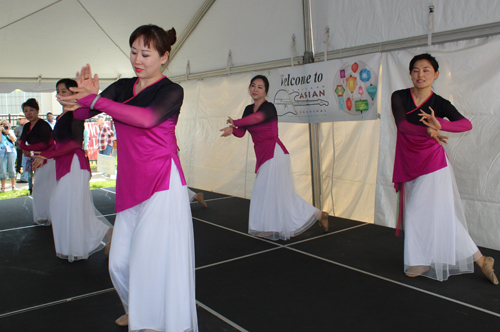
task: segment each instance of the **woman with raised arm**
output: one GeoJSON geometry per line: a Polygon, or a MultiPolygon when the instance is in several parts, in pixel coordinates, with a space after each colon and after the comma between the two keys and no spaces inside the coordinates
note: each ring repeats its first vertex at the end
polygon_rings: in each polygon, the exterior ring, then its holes
{"type": "Polygon", "coordinates": [[[116,192],[116,219],[109,264],[111,278],[127,313],[115,322],[119,325],[129,325],[130,332],[144,329],[173,332],[184,331],[198,331],[195,296],[195,275],[193,227],[187,188],[177,151],[175,128],[183,101],[183,88],[162,74],[162,67],[167,61],[171,47],[176,41],[175,29],[167,31],[155,25],[145,25],[136,29],[129,38],[130,60],[137,77],[118,80],[98,95],[99,88],[97,75],[92,79],[89,65],[84,67],[78,77],[78,88],[71,89],[78,93],[70,98],[62,98],[67,108],[75,110],[75,117],[82,119],[104,112],[113,117],[117,134],[120,138],[120,149],[118,153],[118,170],[116,192]]]}
{"type": "Polygon", "coordinates": [[[463,132],[473,129],[470,121],[463,117],[450,102],[432,91],[432,84],[439,76],[437,60],[428,53],[414,56],[409,65],[413,88],[396,91],[392,94],[392,110],[397,128],[397,138],[393,180],[396,190],[400,190],[400,212],[398,226],[398,233],[403,219],[405,231],[404,271],[408,277],[424,276],[441,281],[447,280],[450,275],[473,273],[473,261],[477,264],[488,279],[495,285],[499,283],[493,271],[493,258],[483,256],[469,235],[462,204],[449,160],[442,145],[448,138],[440,134],[439,130],[450,132],[463,132]]]}
{"type": "Polygon", "coordinates": [[[221,129],[223,138],[232,135],[242,138],[248,130],[252,138],[257,159],[256,170],[257,174],[251,197],[249,219],[249,234],[274,240],[286,240],[302,233],[318,221],[323,230],[328,232],[328,213],[322,212],[302,199],[295,191],[290,157],[285,147],[278,137],[278,120],[275,106],[265,99],[269,88],[269,81],[265,76],[257,75],[250,82],[249,91],[254,102],[246,107],[240,120],[234,120],[229,117],[227,122],[231,126],[221,129]]]}
{"type": "MultiPolygon", "coordinates": [[[[29,122],[24,125],[18,144],[23,153],[34,151],[43,151],[52,149],[54,145],[54,141],[52,137],[52,128],[47,122],[39,119],[39,105],[35,98],[31,98],[21,105],[26,118],[29,122]]],[[[32,190],[34,222],[40,225],[51,226],[50,205],[51,197],[56,184],[56,170],[55,161],[52,159],[40,160],[41,165],[35,170],[36,174],[32,190]]]]}
{"type": "MultiPolygon", "coordinates": [[[[92,254],[102,249],[111,241],[112,225],[104,218],[98,218],[99,213],[94,206],[89,188],[90,172],[90,166],[82,149],[84,121],[75,119],[72,112],[64,111],[59,117],[52,133],[52,137],[56,143],[53,148],[35,152],[35,161],[32,165],[35,169],[41,165],[45,159],[54,159],[56,166],[56,177],[57,183],[50,201],[50,215],[52,219],[52,225],[56,254],[59,258],[66,259],[71,262],[75,260],[86,259],[92,254]]],[[[69,87],[77,85],[75,81],[70,79],[63,79],[56,83],[57,97],[72,95],[69,87]]]]}

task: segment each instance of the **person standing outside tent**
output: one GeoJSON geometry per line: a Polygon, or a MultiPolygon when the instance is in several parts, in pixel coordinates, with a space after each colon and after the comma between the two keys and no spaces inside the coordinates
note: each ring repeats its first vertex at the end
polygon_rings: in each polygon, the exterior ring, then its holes
{"type": "Polygon", "coordinates": [[[53,130],[56,124],[56,121],[52,112],[48,112],[46,116],[47,118],[46,122],[50,125],[52,130],[53,130]]]}
{"type": "Polygon", "coordinates": [[[483,256],[469,235],[463,207],[455,181],[451,165],[442,144],[447,142],[447,138],[438,131],[457,132],[464,132],[472,129],[472,125],[449,101],[432,92],[432,85],[439,75],[439,66],[437,60],[429,54],[419,54],[412,59],[409,66],[411,79],[413,84],[412,88],[395,91],[391,98],[392,110],[397,128],[397,137],[393,178],[396,190],[400,190],[400,219],[397,224],[399,231],[404,220],[405,235],[404,250],[404,272],[409,277],[424,276],[441,281],[447,280],[449,276],[474,272],[474,261],[490,281],[495,285],[499,283],[493,269],[494,258],[483,256]]]}
{"type": "Polygon", "coordinates": [[[16,175],[14,162],[15,163],[17,153],[14,145],[16,141],[16,138],[14,132],[11,128],[10,123],[6,120],[2,120],[0,123],[0,175],[1,187],[0,192],[5,192],[6,188],[6,180],[9,176],[11,183],[13,192],[17,190],[15,186],[15,179],[16,175]]]}
{"type": "Polygon", "coordinates": [[[113,148],[113,141],[115,140],[115,136],[113,130],[105,123],[103,114],[96,117],[99,128],[98,137],[99,154],[110,156],[112,152],[113,148]]]}
{"type": "Polygon", "coordinates": [[[247,106],[244,111],[241,119],[235,120],[230,118],[226,121],[231,126],[221,129],[223,138],[232,135],[240,138],[244,136],[247,129],[251,135],[257,160],[256,169],[257,174],[250,202],[249,227],[249,234],[274,240],[286,240],[302,233],[318,221],[324,232],[328,231],[329,224],[327,212],[323,212],[311,205],[296,194],[291,166],[291,161],[288,152],[278,136],[278,119],[275,106],[266,100],[266,96],[269,89],[269,81],[265,76],[257,75],[250,82],[249,91],[254,103],[247,106]]]}
{"type": "Polygon", "coordinates": [[[109,264],[111,278],[127,313],[116,320],[117,325],[129,325],[129,331],[138,331],[145,329],[170,332],[189,331],[198,332],[195,295],[194,239],[191,211],[186,184],[177,151],[175,129],[183,101],[184,92],[181,86],[171,81],[162,74],[162,66],[167,62],[171,48],[176,40],[176,31],[172,28],[168,32],[155,25],[145,25],[137,28],[129,38],[131,64],[138,77],[118,80],[98,95],[99,85],[97,74],[92,78],[89,64],[78,75],[78,88],[72,89],[78,94],[60,99],[66,104],[65,108],[75,110],[75,117],[81,119],[89,118],[103,112],[113,117],[117,134],[120,138],[120,150],[118,154],[118,170],[116,190],[116,219],[109,264]]]}
{"type": "MultiPolygon", "coordinates": [[[[45,226],[51,226],[50,206],[50,202],[56,183],[56,168],[54,159],[47,159],[34,170],[36,174],[32,189],[33,215],[35,223],[45,226]]],[[[19,141],[19,145],[23,152],[41,151],[53,148],[54,142],[52,135],[52,130],[49,124],[39,118],[39,105],[35,98],[30,98],[22,104],[23,111],[29,123],[25,124],[19,141]]],[[[26,173],[31,172],[31,170],[26,170],[26,173]]]]}
{"type": "Polygon", "coordinates": [[[21,137],[24,125],[29,121],[25,117],[24,113],[20,111],[18,120],[19,124],[14,130],[15,135],[17,140],[16,143],[16,150],[17,154],[16,163],[16,173],[18,174],[18,178],[17,183],[28,183],[29,178],[28,177],[28,173],[26,170],[26,160],[27,158],[19,147],[19,140],[21,137]],[[22,176],[21,173],[21,166],[23,170],[22,176]]]}

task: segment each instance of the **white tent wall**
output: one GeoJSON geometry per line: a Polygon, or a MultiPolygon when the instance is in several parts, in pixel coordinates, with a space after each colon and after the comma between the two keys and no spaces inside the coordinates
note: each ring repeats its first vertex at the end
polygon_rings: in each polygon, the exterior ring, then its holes
{"type": "Polygon", "coordinates": [[[408,65],[413,55],[429,52],[436,57],[440,65],[440,75],[434,85],[435,92],[453,103],[458,110],[473,123],[472,131],[458,134],[448,133],[449,143],[445,147],[455,173],[457,183],[464,206],[470,234],[478,245],[500,250],[500,173],[499,161],[500,120],[498,115],[500,111],[500,86],[498,56],[500,48],[500,36],[387,53],[383,57],[384,78],[383,76],[380,140],[380,148],[377,183],[375,223],[395,227],[396,221],[396,196],[392,182],[392,172],[396,139],[396,130],[390,107],[390,96],[393,91],[411,86],[408,65]]]}
{"type": "Polygon", "coordinates": [[[434,33],[442,32],[498,22],[500,15],[500,1],[494,0],[360,0],[353,1],[335,0],[312,0],[312,9],[314,32],[314,51],[318,53],[323,52],[325,47],[323,41],[326,25],[330,28],[330,50],[335,50],[413,37],[427,34],[429,25],[429,5],[434,5],[434,33]]]}

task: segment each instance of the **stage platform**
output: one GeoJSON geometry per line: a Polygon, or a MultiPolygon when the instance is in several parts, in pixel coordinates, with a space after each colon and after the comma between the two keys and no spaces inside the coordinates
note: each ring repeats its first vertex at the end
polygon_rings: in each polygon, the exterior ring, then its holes
{"type": "MultiPolygon", "coordinates": [[[[403,272],[403,239],[394,237],[394,229],[330,216],[330,231],[325,234],[317,224],[301,235],[288,241],[268,241],[247,235],[249,200],[210,192],[200,191],[205,194],[208,208],[192,202],[196,252],[196,272],[199,327],[201,332],[246,331],[258,332],[361,331],[497,331],[500,327],[500,286],[493,286],[478,269],[472,274],[451,277],[448,281],[440,282],[425,278],[407,278],[403,272]]],[[[23,197],[0,201],[0,331],[101,332],[128,331],[114,324],[114,320],[123,314],[123,308],[110,280],[107,265],[108,259],[101,250],[86,260],[70,263],[55,256],[51,228],[33,225],[31,198],[23,197]]],[[[114,224],[115,188],[92,190],[95,206],[110,222],[114,224]]],[[[500,273],[500,252],[481,248],[483,254],[494,257],[500,273]]]]}

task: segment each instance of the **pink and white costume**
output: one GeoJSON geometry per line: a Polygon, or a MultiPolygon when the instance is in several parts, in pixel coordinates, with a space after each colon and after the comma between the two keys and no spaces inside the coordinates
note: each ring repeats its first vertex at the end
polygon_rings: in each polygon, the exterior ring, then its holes
{"type": "Polygon", "coordinates": [[[420,105],[415,104],[411,89],[395,91],[392,96],[392,109],[397,127],[397,139],[393,179],[396,190],[400,190],[403,197],[400,206],[400,222],[398,222],[398,230],[401,226],[401,219],[404,219],[405,237],[404,269],[407,273],[413,267],[421,272],[423,276],[442,281],[453,275],[473,272],[473,262],[482,256],[468,233],[462,205],[452,169],[443,146],[427,134],[427,127],[420,122],[420,110],[429,113],[431,107],[435,112],[435,116],[441,124],[443,131],[454,132],[463,132],[472,129],[470,121],[463,117],[450,102],[433,93],[420,105]]]}
{"type": "MultiPolygon", "coordinates": [[[[47,226],[51,226],[50,201],[54,189],[56,185],[56,176],[55,161],[52,159],[47,159],[35,172],[36,175],[34,180],[32,193],[33,205],[33,212],[34,222],[40,225],[47,226]]],[[[45,121],[39,119],[31,129],[31,123],[25,124],[19,142],[19,146],[22,150],[33,151],[43,151],[48,149],[52,149],[54,145],[54,141],[52,137],[52,127],[45,121]]]]}
{"type": "Polygon", "coordinates": [[[294,184],[290,157],[288,152],[278,136],[278,121],[276,109],[272,103],[266,101],[256,110],[253,104],[246,106],[242,119],[232,121],[237,128],[233,128],[233,134],[237,137],[243,137],[247,129],[250,133],[253,141],[257,160],[256,169],[257,177],[252,192],[249,219],[249,233],[256,236],[268,238],[272,240],[286,240],[303,232],[315,223],[321,216],[321,212],[296,194],[294,184]]]}
{"type": "Polygon", "coordinates": [[[129,331],[138,331],[145,329],[170,332],[187,331],[198,331],[195,296],[194,239],[191,212],[187,188],[177,152],[175,128],[183,99],[183,88],[165,77],[135,94],[136,78],[119,80],[102,92],[94,107],[97,111],[88,109],[97,95],[90,95],[78,101],[82,107],[75,112],[75,116],[82,119],[104,112],[113,117],[120,144],[118,155],[118,171],[116,191],[116,219],[109,265],[111,278],[129,317],[129,331]]]}
{"type": "Polygon", "coordinates": [[[56,177],[57,183],[50,199],[50,211],[56,254],[60,258],[67,259],[71,262],[75,260],[86,259],[92,254],[105,247],[110,240],[112,226],[104,217],[98,218],[101,214],[95,209],[89,188],[90,174],[90,166],[82,149],[83,133],[84,128],[83,121],[75,119],[72,112],[67,112],[59,116],[53,134],[56,145],[52,148],[41,152],[41,156],[55,159],[56,177]]]}

